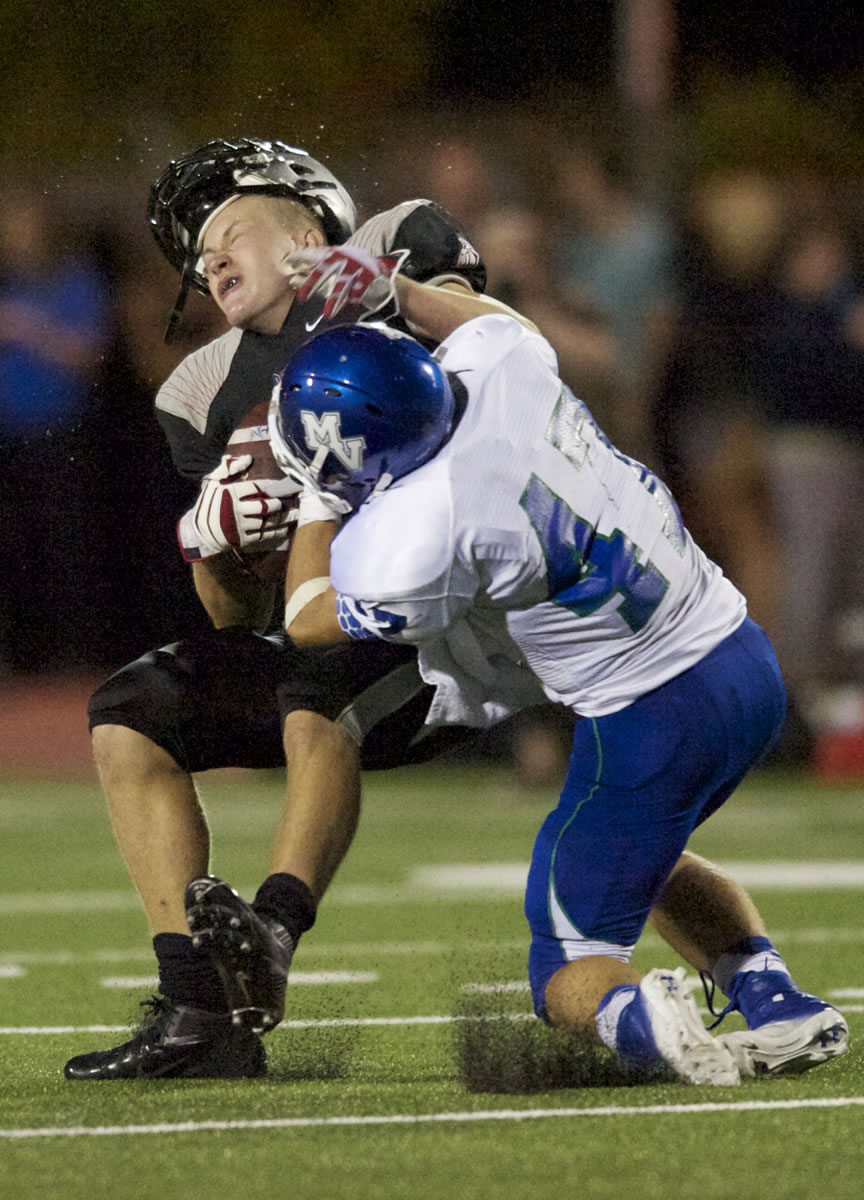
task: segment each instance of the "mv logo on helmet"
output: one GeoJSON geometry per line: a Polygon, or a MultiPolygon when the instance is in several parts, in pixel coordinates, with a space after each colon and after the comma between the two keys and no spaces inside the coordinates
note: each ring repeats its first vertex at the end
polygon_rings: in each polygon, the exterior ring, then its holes
{"type": "Polygon", "coordinates": [[[325,412],[319,418],[314,412],[302,409],[299,415],[303,426],[306,443],[313,455],[323,447],[332,452],[347,469],[355,471],[362,469],[366,439],[362,435],[347,438],[343,438],[341,430],[341,412],[325,412]]]}

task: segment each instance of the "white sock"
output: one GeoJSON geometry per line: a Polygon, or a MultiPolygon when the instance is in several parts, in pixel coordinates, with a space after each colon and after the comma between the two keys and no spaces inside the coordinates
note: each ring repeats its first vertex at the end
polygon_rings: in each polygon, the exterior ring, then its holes
{"type": "Polygon", "coordinates": [[[762,950],[754,954],[746,954],[726,953],[721,955],[711,969],[710,974],[717,986],[728,996],[733,976],[739,972],[758,971],[776,971],[791,975],[781,955],[773,947],[769,950],[762,950]]]}

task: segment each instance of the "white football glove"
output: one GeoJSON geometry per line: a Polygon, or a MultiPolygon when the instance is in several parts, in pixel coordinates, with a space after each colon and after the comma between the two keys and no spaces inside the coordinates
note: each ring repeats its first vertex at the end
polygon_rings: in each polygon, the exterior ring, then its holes
{"type": "Polygon", "coordinates": [[[327,296],[322,313],[324,319],[335,317],[347,305],[364,309],[359,321],[365,320],[373,315],[388,319],[399,312],[396,290],[396,275],[411,251],[403,250],[390,255],[378,257],[361,248],[347,244],[338,246],[298,251],[284,258],[283,269],[291,284],[297,291],[297,299],[303,302],[316,295],[327,296]]]}
{"type": "Polygon", "coordinates": [[[184,560],[194,562],[231,550],[287,549],[290,529],[297,519],[298,509],[295,505],[287,506],[285,501],[288,496],[296,496],[299,489],[294,480],[244,480],[239,478],[252,464],[252,455],[233,456],[225,454],[218,467],[203,478],[200,493],[194,506],[180,518],[177,528],[178,539],[184,560]]]}

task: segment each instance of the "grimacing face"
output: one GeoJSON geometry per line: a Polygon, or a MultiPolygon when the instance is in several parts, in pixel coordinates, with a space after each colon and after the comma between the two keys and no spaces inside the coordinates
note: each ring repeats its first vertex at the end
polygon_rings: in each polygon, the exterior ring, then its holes
{"type": "Polygon", "coordinates": [[[205,230],[201,258],[211,295],[231,326],[267,334],[278,333],[293,302],[294,291],[289,287],[282,265],[284,258],[299,248],[326,244],[323,237],[309,222],[305,227],[286,225],[279,198],[245,194],[238,196],[217,213],[205,230]]]}

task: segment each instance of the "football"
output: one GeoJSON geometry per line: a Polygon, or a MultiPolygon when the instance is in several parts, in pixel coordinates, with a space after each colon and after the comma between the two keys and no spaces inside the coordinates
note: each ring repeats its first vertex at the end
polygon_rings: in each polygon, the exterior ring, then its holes
{"type": "MultiPolygon", "coordinates": [[[[252,463],[240,478],[254,480],[279,480],[285,477],[272,452],[268,426],[268,403],[258,403],[241,420],[228,440],[226,452],[238,456],[247,454],[252,456],[252,463]]],[[[281,550],[269,549],[243,552],[243,559],[255,575],[264,583],[280,583],[284,581],[288,546],[281,550]]],[[[296,507],[300,498],[296,494],[285,498],[284,503],[289,507],[296,507]]],[[[286,538],[284,534],[279,538],[280,545],[285,544],[286,538]]]]}
{"type": "Polygon", "coordinates": [[[241,420],[229,438],[226,451],[236,456],[247,454],[252,456],[252,464],[241,478],[260,479],[279,479],[284,477],[282,472],[276,461],[271,449],[268,425],[268,403],[258,403],[241,420]]]}

